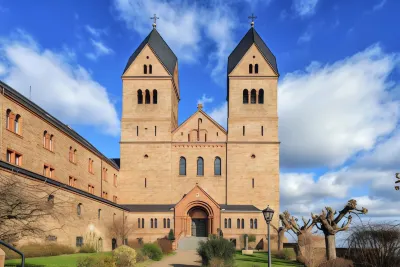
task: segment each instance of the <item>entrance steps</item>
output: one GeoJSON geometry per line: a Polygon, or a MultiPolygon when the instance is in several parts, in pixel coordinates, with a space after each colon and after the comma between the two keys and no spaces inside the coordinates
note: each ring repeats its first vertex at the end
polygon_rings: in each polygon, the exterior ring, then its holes
{"type": "Polygon", "coordinates": [[[177,249],[180,250],[196,250],[200,241],[207,241],[207,237],[196,237],[190,236],[192,237],[181,237],[179,240],[177,249]]]}

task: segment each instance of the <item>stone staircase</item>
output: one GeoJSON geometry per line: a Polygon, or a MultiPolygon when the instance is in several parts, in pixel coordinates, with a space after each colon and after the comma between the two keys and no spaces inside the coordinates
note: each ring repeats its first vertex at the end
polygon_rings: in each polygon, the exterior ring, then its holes
{"type": "Polygon", "coordinates": [[[201,240],[206,241],[207,239],[207,237],[181,237],[179,240],[177,249],[180,250],[196,250],[198,246],[198,244],[201,240]]]}

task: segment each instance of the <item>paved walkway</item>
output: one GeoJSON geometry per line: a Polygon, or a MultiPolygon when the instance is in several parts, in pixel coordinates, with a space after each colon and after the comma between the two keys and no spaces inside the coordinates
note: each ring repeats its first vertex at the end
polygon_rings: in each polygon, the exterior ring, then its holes
{"type": "Polygon", "coordinates": [[[177,250],[175,255],[164,257],[161,261],[153,263],[148,267],[172,267],[170,266],[177,267],[196,267],[201,266],[201,260],[200,258],[194,250],[186,250],[188,251],[177,250]]]}

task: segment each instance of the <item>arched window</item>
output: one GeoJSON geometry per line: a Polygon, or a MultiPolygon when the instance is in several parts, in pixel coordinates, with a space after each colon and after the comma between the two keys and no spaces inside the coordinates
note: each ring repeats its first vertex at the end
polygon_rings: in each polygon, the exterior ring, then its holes
{"type": "Polygon", "coordinates": [[[53,151],[53,135],[50,135],[49,143],[49,147],[50,151],[53,151]]]}
{"type": "Polygon", "coordinates": [[[6,114],[6,129],[11,130],[11,110],[9,109],[7,109],[6,114]]]}
{"type": "Polygon", "coordinates": [[[152,74],[152,65],[150,63],[149,68],[149,74],[152,74]]]}
{"type": "Polygon", "coordinates": [[[45,147],[46,149],[47,143],[47,131],[44,131],[43,136],[43,147],[45,147]]]}
{"type": "Polygon", "coordinates": [[[237,219],[237,229],[240,229],[240,219],[237,219]]]}
{"type": "Polygon", "coordinates": [[[250,219],[250,228],[253,229],[253,219],[250,219]]]}
{"type": "Polygon", "coordinates": [[[244,229],[244,219],[242,219],[241,222],[242,229],[244,229]]]}
{"type": "Polygon", "coordinates": [[[258,64],[255,64],[255,73],[258,74],[258,64]]]}
{"type": "Polygon", "coordinates": [[[228,222],[228,228],[231,228],[231,219],[229,217],[228,222]]]}
{"type": "Polygon", "coordinates": [[[157,219],[155,219],[154,222],[155,228],[159,227],[157,225],[157,219]]]}
{"type": "Polygon", "coordinates": [[[144,218],[142,218],[142,223],[141,227],[144,228],[145,225],[144,218]]]}
{"type": "Polygon", "coordinates": [[[224,222],[224,227],[227,228],[228,228],[228,221],[225,217],[224,222]]]}
{"type": "Polygon", "coordinates": [[[72,163],[73,161],[73,150],[72,146],[70,146],[69,153],[69,159],[72,163]]]}
{"type": "Polygon", "coordinates": [[[253,89],[251,91],[251,104],[256,104],[256,91],[257,90],[253,89]]]}
{"type": "Polygon", "coordinates": [[[157,91],[155,88],[153,91],[153,104],[157,104],[157,91]]]}
{"type": "Polygon", "coordinates": [[[170,219],[167,219],[167,228],[171,228],[170,223],[170,219]]]}
{"type": "Polygon", "coordinates": [[[98,209],[98,218],[100,221],[101,217],[101,209],[98,209]]]}
{"type": "Polygon", "coordinates": [[[179,175],[186,175],[186,161],[185,157],[181,157],[179,163],[179,175]]]}
{"type": "Polygon", "coordinates": [[[197,175],[199,176],[203,176],[204,174],[204,161],[202,157],[199,157],[197,160],[197,175]]]}
{"type": "Polygon", "coordinates": [[[77,150],[75,149],[73,153],[73,162],[76,163],[76,158],[77,150]]]}
{"type": "Polygon", "coordinates": [[[247,89],[244,89],[243,92],[243,104],[248,104],[249,102],[249,93],[247,89]]]}
{"type": "Polygon", "coordinates": [[[166,218],[164,218],[163,221],[163,228],[166,228],[166,218]]]}
{"type": "Polygon", "coordinates": [[[254,229],[257,229],[257,219],[255,219],[254,222],[254,229]]]}
{"type": "Polygon", "coordinates": [[[218,157],[216,157],[214,163],[214,175],[221,175],[221,159],[218,157]]]}
{"type": "Polygon", "coordinates": [[[260,104],[264,104],[264,91],[265,90],[261,89],[259,91],[258,99],[258,103],[260,104]]]}
{"type": "Polygon", "coordinates": [[[80,216],[81,214],[81,208],[82,204],[80,202],[77,206],[77,215],[80,216]]]}
{"type": "Polygon", "coordinates": [[[142,91],[140,88],[137,92],[138,104],[143,104],[143,96],[142,91]]]}
{"type": "Polygon", "coordinates": [[[151,228],[153,228],[153,219],[151,219],[150,222],[151,228]]]}
{"type": "Polygon", "coordinates": [[[21,117],[18,113],[15,117],[14,126],[14,132],[19,134],[20,132],[20,126],[19,128],[20,118],[21,117]]]}
{"type": "Polygon", "coordinates": [[[249,64],[249,73],[252,74],[253,72],[253,65],[251,64],[249,64]]]}
{"type": "Polygon", "coordinates": [[[147,65],[143,65],[144,70],[143,68],[144,74],[147,74],[147,65]]]}
{"type": "Polygon", "coordinates": [[[150,92],[147,88],[145,91],[145,104],[150,104],[150,92]]]}

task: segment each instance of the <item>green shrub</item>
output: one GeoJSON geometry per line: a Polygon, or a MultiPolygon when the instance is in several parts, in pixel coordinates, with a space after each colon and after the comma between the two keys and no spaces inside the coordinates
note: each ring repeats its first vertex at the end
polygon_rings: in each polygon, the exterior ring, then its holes
{"type": "Polygon", "coordinates": [[[98,257],[90,256],[86,256],[88,257],[84,257],[78,258],[77,263],[77,267],[115,267],[116,265],[114,260],[112,256],[96,256],[98,257]]]}
{"type": "Polygon", "coordinates": [[[145,243],[142,249],[143,253],[151,259],[155,261],[158,261],[162,259],[163,255],[161,248],[157,245],[159,244],[151,243],[147,243],[146,245],[145,243]]]}
{"type": "Polygon", "coordinates": [[[142,262],[143,262],[149,259],[150,258],[146,255],[145,254],[142,249],[140,249],[135,252],[137,252],[136,257],[136,261],[137,263],[142,262]]]}
{"type": "Polygon", "coordinates": [[[75,253],[75,249],[72,247],[60,244],[54,243],[27,243],[29,244],[22,245],[19,249],[20,251],[24,253],[25,257],[33,257],[50,256],[54,256],[66,254],[71,254],[75,253]]]}
{"type": "Polygon", "coordinates": [[[207,240],[206,242],[202,241],[199,242],[199,246],[197,250],[198,255],[201,257],[203,265],[208,266],[213,258],[218,258],[223,260],[225,264],[233,264],[234,259],[235,249],[233,243],[228,240],[221,237],[216,238],[212,237],[207,240]]]}
{"type": "Polygon", "coordinates": [[[93,245],[89,244],[84,244],[84,245],[80,247],[79,252],[80,253],[94,253],[96,252],[96,248],[93,245]]]}
{"type": "Polygon", "coordinates": [[[118,267],[132,267],[135,265],[136,261],[136,251],[133,249],[125,245],[122,245],[114,250],[113,253],[114,258],[118,267]]]}
{"type": "Polygon", "coordinates": [[[294,250],[289,248],[285,248],[280,251],[278,251],[275,255],[277,258],[287,260],[292,260],[296,259],[296,254],[294,250]]]}
{"type": "Polygon", "coordinates": [[[173,229],[170,229],[168,236],[168,239],[172,241],[176,239],[175,238],[174,234],[173,229]]]}

